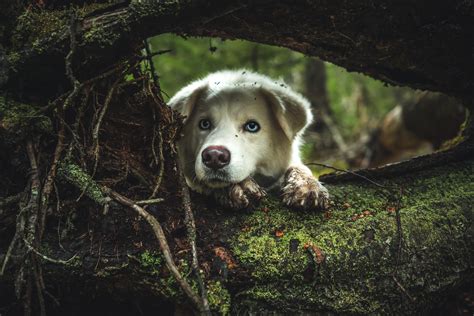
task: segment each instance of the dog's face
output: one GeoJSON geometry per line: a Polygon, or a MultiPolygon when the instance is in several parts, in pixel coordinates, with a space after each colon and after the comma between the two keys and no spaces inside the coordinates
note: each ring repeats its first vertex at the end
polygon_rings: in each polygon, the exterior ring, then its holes
{"type": "Polygon", "coordinates": [[[277,95],[261,86],[232,84],[224,86],[226,82],[214,82],[210,81],[193,83],[182,90],[170,101],[170,105],[186,116],[183,137],[178,141],[179,158],[188,183],[194,189],[200,191],[228,186],[233,183],[239,183],[248,177],[257,175],[266,178],[275,178],[284,173],[293,155],[292,144],[296,135],[306,124],[307,116],[296,118],[299,113],[307,114],[306,108],[299,111],[284,109],[277,95]]]}
{"type": "Polygon", "coordinates": [[[188,164],[194,163],[194,170],[197,181],[211,188],[223,187],[233,183],[237,183],[258,172],[264,174],[275,168],[275,160],[281,159],[286,160],[289,152],[285,153],[278,149],[283,148],[275,142],[288,142],[285,136],[264,97],[258,90],[230,89],[214,94],[206,91],[197,102],[193,111],[186,123],[184,131],[184,137],[179,144],[179,148],[186,152],[185,156],[193,159],[188,164]]]}

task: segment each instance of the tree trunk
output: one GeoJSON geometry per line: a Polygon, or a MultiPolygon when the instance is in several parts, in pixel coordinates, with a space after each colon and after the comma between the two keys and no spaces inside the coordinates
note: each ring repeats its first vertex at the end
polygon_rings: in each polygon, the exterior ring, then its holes
{"type": "MultiPolygon", "coordinates": [[[[446,92],[459,97],[472,109],[473,85],[469,47],[472,36],[472,4],[461,1],[444,5],[396,4],[387,1],[343,3],[326,2],[202,1],[82,5],[75,10],[56,8],[53,1],[49,9],[21,8],[13,0],[1,5],[12,9],[1,38],[0,71],[0,259],[0,313],[51,314],[77,314],[109,312],[120,314],[161,312],[167,304],[188,302],[165,263],[151,229],[134,211],[111,200],[110,188],[136,201],[152,199],[144,208],[161,222],[177,266],[195,292],[200,286],[190,264],[192,251],[181,206],[183,194],[176,174],[174,142],[180,131],[181,119],[164,105],[155,86],[138,70],[139,54],[144,37],[166,32],[241,38],[292,48],[392,83],[446,92]]],[[[473,282],[473,156],[472,126],[466,127],[462,142],[456,148],[385,168],[324,177],[335,203],[326,213],[298,212],[284,208],[276,197],[269,197],[258,209],[239,212],[221,209],[203,196],[193,195],[199,259],[212,311],[224,313],[258,311],[327,313],[332,314],[426,314],[459,286],[473,282]]]]}
{"type": "Polygon", "coordinates": [[[421,152],[429,153],[442,147],[454,146],[461,138],[455,136],[460,135],[463,123],[466,119],[466,109],[455,99],[440,93],[424,92],[418,94],[415,100],[402,105],[398,105],[383,118],[378,128],[371,132],[371,136],[364,140],[351,150],[350,157],[351,165],[361,167],[375,167],[409,158],[421,152]]]}

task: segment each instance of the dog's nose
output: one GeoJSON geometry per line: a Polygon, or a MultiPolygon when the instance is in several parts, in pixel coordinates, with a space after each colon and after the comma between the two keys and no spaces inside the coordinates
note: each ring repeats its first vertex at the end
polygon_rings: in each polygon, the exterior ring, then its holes
{"type": "Polygon", "coordinates": [[[228,149],[223,146],[209,146],[203,150],[202,155],[202,160],[205,165],[210,168],[215,170],[220,169],[224,167],[230,163],[231,155],[228,149]]]}

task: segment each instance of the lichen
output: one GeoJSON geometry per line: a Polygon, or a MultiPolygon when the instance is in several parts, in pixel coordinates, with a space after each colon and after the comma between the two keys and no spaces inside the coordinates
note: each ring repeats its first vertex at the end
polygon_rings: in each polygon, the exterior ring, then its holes
{"type": "Polygon", "coordinates": [[[51,120],[47,117],[41,114],[38,114],[38,109],[33,106],[9,100],[4,97],[0,96],[0,136],[4,142],[10,143],[17,142],[27,137],[40,135],[43,134],[51,134],[53,130],[51,120]]]}
{"type": "Polygon", "coordinates": [[[93,200],[99,204],[104,205],[109,201],[98,185],[87,172],[82,169],[81,167],[74,163],[65,161],[60,163],[58,170],[58,175],[79,189],[84,192],[85,195],[93,200]]]}
{"type": "Polygon", "coordinates": [[[17,19],[17,23],[12,40],[13,48],[18,49],[24,48],[26,44],[36,50],[40,50],[42,43],[50,39],[60,36],[64,31],[67,26],[66,23],[69,11],[65,10],[25,10],[17,19]]]}

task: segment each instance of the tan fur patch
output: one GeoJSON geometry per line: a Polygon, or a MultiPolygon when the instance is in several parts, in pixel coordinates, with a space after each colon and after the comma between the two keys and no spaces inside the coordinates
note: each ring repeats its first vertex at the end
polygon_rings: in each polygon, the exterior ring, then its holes
{"type": "Polygon", "coordinates": [[[282,192],[283,202],[290,207],[302,209],[327,209],[329,206],[329,194],[326,188],[311,175],[307,171],[297,167],[290,167],[285,175],[285,181],[283,185],[282,192]]]}
{"type": "Polygon", "coordinates": [[[251,178],[248,178],[243,181],[225,188],[214,191],[214,196],[219,204],[236,209],[243,209],[252,206],[256,205],[262,198],[266,196],[266,192],[251,178]]]}

